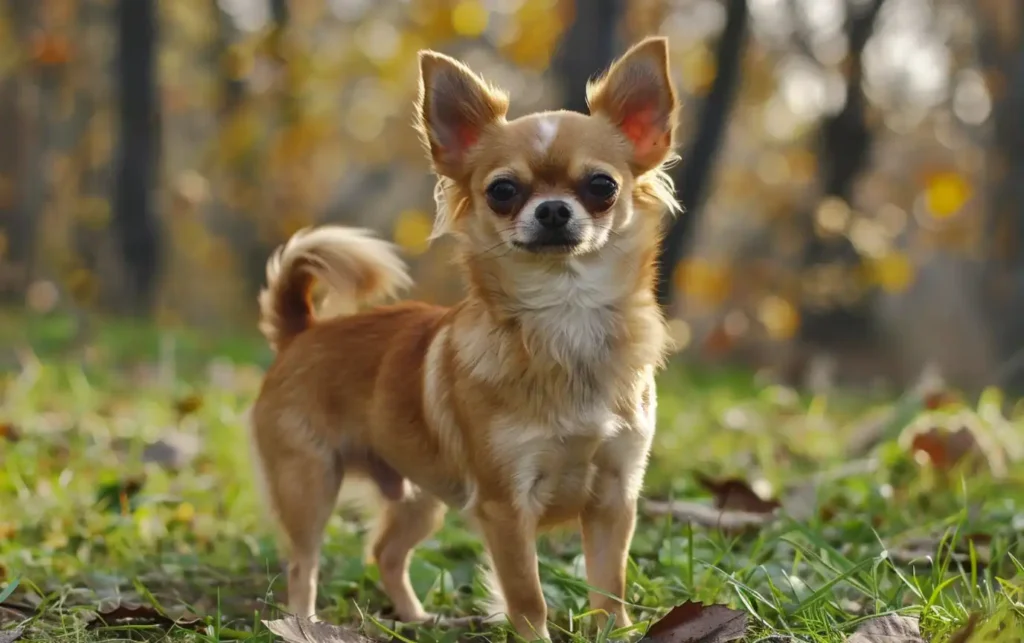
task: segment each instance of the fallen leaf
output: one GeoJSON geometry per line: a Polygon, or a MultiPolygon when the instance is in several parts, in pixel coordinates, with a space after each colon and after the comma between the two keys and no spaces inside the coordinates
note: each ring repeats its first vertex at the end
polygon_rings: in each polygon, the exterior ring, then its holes
{"type": "Polygon", "coordinates": [[[946,561],[960,565],[971,565],[970,547],[973,545],[978,566],[987,566],[991,560],[991,536],[987,534],[967,534],[957,541],[951,551],[949,541],[943,541],[941,537],[910,539],[888,550],[889,559],[898,564],[932,566],[937,560],[946,561]]]}
{"type": "Polygon", "coordinates": [[[974,413],[967,411],[953,415],[921,414],[900,436],[900,445],[914,456],[914,460],[927,462],[941,473],[963,464],[973,471],[983,469],[1000,478],[1005,476],[1007,471],[1007,456],[998,441],[974,413]]]}
{"type": "Polygon", "coordinates": [[[644,505],[646,513],[653,516],[671,515],[678,520],[727,531],[740,531],[765,525],[775,519],[776,513],[770,513],[722,510],[704,504],[685,501],[646,501],[644,505]]]}
{"type": "Polygon", "coordinates": [[[9,630],[0,630],[0,643],[13,643],[21,638],[25,631],[25,626],[19,626],[9,630]]]}
{"type": "Polygon", "coordinates": [[[713,494],[716,507],[723,510],[731,510],[755,513],[771,513],[780,507],[780,502],[773,500],[764,500],[743,480],[736,478],[731,478],[718,481],[697,473],[697,482],[713,494]]]}
{"type": "Polygon", "coordinates": [[[979,613],[972,613],[969,617],[968,621],[965,626],[951,636],[948,643],[967,643],[977,627],[979,619],[979,613]]]}
{"type": "Polygon", "coordinates": [[[745,636],[747,624],[747,614],[723,605],[705,605],[696,602],[688,601],[673,608],[660,620],[651,626],[641,640],[653,643],[722,643],[738,640],[745,636]]]}
{"type": "Polygon", "coordinates": [[[962,397],[957,392],[947,389],[940,389],[928,392],[923,397],[923,404],[926,409],[931,410],[937,410],[949,408],[963,403],[962,397]]]}
{"type": "Polygon", "coordinates": [[[369,642],[370,640],[351,629],[323,622],[289,616],[285,618],[269,621],[261,621],[269,630],[289,643],[356,643],[369,642]]]}
{"type": "Polygon", "coordinates": [[[15,425],[9,422],[0,422],[0,439],[4,439],[10,442],[16,442],[20,440],[21,436],[20,432],[15,425]]]}
{"type": "Polygon", "coordinates": [[[193,394],[176,400],[174,404],[174,408],[179,420],[180,420],[198,411],[203,406],[203,400],[201,396],[193,394]]]}
{"type": "Polygon", "coordinates": [[[853,635],[848,638],[846,643],[926,643],[921,635],[917,618],[893,614],[889,614],[868,621],[862,624],[853,635]]]}
{"type": "Polygon", "coordinates": [[[149,605],[123,600],[113,600],[96,610],[89,623],[88,627],[149,624],[156,625],[167,628],[177,627],[193,630],[199,630],[206,627],[205,620],[193,615],[183,617],[175,619],[167,615],[164,611],[149,605]]]}
{"type": "Polygon", "coordinates": [[[968,455],[976,451],[978,445],[969,429],[962,427],[953,433],[942,429],[936,428],[914,435],[911,442],[911,449],[913,453],[921,452],[927,455],[931,463],[936,467],[942,470],[948,470],[968,455]]]}

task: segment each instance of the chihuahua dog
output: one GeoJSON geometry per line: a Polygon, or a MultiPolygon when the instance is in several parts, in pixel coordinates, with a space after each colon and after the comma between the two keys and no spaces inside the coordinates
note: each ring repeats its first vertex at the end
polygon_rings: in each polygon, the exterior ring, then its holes
{"type": "Polygon", "coordinates": [[[371,480],[384,498],[368,553],[379,567],[381,584],[402,621],[430,619],[409,583],[411,550],[438,528],[447,507],[460,509],[480,533],[487,550],[496,609],[523,637],[548,639],[547,610],[539,578],[536,539],[541,530],[579,521],[592,607],[619,627],[631,624],[624,605],[627,561],[639,497],[655,426],[655,374],[666,354],[667,332],[653,289],[662,214],[677,207],[665,165],[672,156],[678,101],[670,77],[666,39],[649,38],[634,46],[588,87],[589,114],[553,110],[507,121],[508,97],[458,61],[433,51],[421,51],[418,128],[438,179],[434,236],[453,235],[468,288],[463,302],[449,308],[413,302],[383,304],[411,283],[405,266],[392,245],[361,229],[327,226],[300,231],[276,252],[267,265],[267,286],[260,296],[261,329],[277,353],[252,411],[252,437],[266,499],[281,530],[288,557],[288,606],[299,617],[314,617],[321,539],[344,478],[352,475],[371,480]],[[317,317],[311,293],[316,281],[325,286],[337,314],[317,317]]]}

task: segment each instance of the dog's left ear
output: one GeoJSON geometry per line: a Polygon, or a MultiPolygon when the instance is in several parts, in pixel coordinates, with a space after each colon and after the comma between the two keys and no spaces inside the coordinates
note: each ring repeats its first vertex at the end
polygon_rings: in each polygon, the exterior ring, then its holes
{"type": "Polygon", "coordinates": [[[633,166],[638,175],[660,166],[672,154],[678,107],[676,94],[671,80],[668,62],[668,40],[662,37],[649,37],[635,45],[613,64],[606,74],[588,85],[587,96],[591,114],[603,115],[616,125],[633,146],[633,166]]]}
{"type": "Polygon", "coordinates": [[[490,85],[459,61],[434,51],[426,50],[420,52],[420,84],[417,104],[418,118],[417,127],[423,138],[436,172],[454,179],[461,178],[467,170],[467,156],[487,129],[504,119],[509,105],[507,94],[490,85]]]}

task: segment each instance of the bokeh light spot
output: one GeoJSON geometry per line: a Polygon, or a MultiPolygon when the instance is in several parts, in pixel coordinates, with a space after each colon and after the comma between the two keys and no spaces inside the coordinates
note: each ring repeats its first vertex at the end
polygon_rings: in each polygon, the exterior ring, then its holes
{"type": "Polygon", "coordinates": [[[689,324],[685,321],[681,319],[673,319],[668,322],[668,332],[672,342],[672,349],[677,352],[685,350],[692,341],[692,330],[689,324]]]}
{"type": "Polygon", "coordinates": [[[954,172],[942,172],[934,175],[928,180],[925,194],[926,204],[929,212],[935,219],[945,219],[953,216],[959,212],[971,197],[973,192],[970,183],[961,174],[954,172]]]}
{"type": "Polygon", "coordinates": [[[800,320],[799,314],[794,306],[787,300],[771,294],[760,302],[757,313],[759,320],[771,338],[777,340],[784,340],[793,337],[799,328],[800,320]]]}
{"type": "Polygon", "coordinates": [[[426,252],[429,246],[429,238],[432,228],[431,218],[424,212],[420,210],[406,210],[399,215],[394,225],[394,239],[397,244],[411,254],[418,255],[426,252]]]}
{"type": "Polygon", "coordinates": [[[457,34],[466,37],[478,37],[487,29],[489,18],[489,11],[477,0],[463,0],[452,9],[451,18],[453,28],[457,34]]]}
{"type": "Polygon", "coordinates": [[[893,294],[905,292],[914,281],[915,272],[914,267],[910,259],[904,252],[892,252],[872,262],[872,268],[873,280],[882,290],[893,294]]]}

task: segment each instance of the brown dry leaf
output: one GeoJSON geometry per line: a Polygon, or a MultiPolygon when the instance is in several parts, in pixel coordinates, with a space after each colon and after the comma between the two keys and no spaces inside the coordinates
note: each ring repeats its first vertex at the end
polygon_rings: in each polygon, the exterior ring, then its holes
{"type": "Polygon", "coordinates": [[[900,444],[918,460],[927,460],[938,472],[946,472],[955,467],[965,464],[972,472],[983,468],[996,477],[1005,477],[1007,470],[1007,456],[999,443],[975,414],[965,412],[950,416],[923,414],[904,430],[900,438],[900,444]]]}
{"type": "Polygon", "coordinates": [[[969,617],[968,621],[965,626],[951,636],[948,643],[967,643],[973,634],[978,624],[980,616],[978,613],[972,613],[969,617]]]}
{"type": "Polygon", "coordinates": [[[746,481],[736,478],[730,478],[722,480],[715,480],[700,474],[696,475],[698,483],[713,494],[716,507],[722,510],[738,511],[754,513],[770,514],[780,507],[780,503],[775,500],[764,500],[755,492],[746,481]]]}
{"type": "Polygon", "coordinates": [[[940,389],[927,392],[923,397],[922,401],[925,408],[929,410],[937,410],[949,408],[963,403],[963,400],[959,393],[946,389],[940,389]]]}
{"type": "Polygon", "coordinates": [[[358,643],[369,642],[370,640],[351,629],[323,622],[316,622],[293,616],[289,616],[285,618],[269,621],[261,621],[269,630],[289,643],[358,643]]]}
{"type": "Polygon", "coordinates": [[[854,634],[847,639],[846,643],[926,643],[920,634],[918,618],[889,614],[868,621],[861,625],[854,634]]]}
{"type": "Polygon", "coordinates": [[[13,643],[21,638],[25,631],[24,626],[20,626],[7,630],[0,630],[0,643],[13,643]]]}
{"type": "Polygon", "coordinates": [[[100,606],[95,613],[95,617],[90,620],[89,627],[149,624],[156,625],[167,628],[176,627],[193,630],[200,630],[206,626],[205,620],[193,615],[174,619],[161,610],[149,605],[123,600],[115,600],[100,606]]]}
{"type": "Polygon", "coordinates": [[[673,608],[660,620],[651,626],[641,640],[653,643],[723,643],[742,639],[746,634],[747,620],[746,613],[721,605],[705,605],[696,602],[688,601],[673,608]]]}
{"type": "Polygon", "coordinates": [[[179,420],[192,414],[199,410],[203,404],[203,400],[201,396],[193,394],[186,396],[175,401],[174,408],[179,420]]]}
{"type": "Polygon", "coordinates": [[[971,431],[966,427],[962,427],[955,432],[951,432],[938,428],[934,428],[924,432],[916,434],[911,441],[911,451],[915,454],[919,452],[926,454],[933,465],[942,470],[950,469],[965,457],[977,451],[978,446],[971,431]]]}
{"type": "Polygon", "coordinates": [[[16,442],[20,440],[21,436],[20,432],[15,425],[9,422],[0,422],[0,439],[6,440],[12,442],[16,442]]]}

